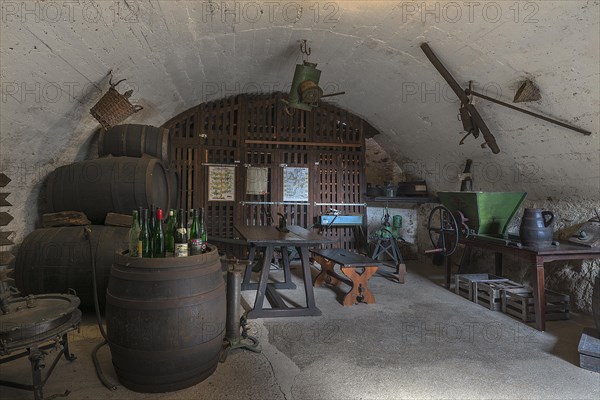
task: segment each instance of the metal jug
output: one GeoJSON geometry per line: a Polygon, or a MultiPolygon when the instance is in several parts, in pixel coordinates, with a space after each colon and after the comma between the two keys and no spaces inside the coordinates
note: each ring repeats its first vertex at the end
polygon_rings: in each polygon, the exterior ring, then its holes
{"type": "Polygon", "coordinates": [[[529,208],[525,208],[519,231],[520,237],[522,244],[528,247],[532,247],[541,248],[550,246],[552,244],[553,236],[553,231],[552,224],[554,220],[554,214],[550,211],[542,211],[541,209],[529,208]]]}

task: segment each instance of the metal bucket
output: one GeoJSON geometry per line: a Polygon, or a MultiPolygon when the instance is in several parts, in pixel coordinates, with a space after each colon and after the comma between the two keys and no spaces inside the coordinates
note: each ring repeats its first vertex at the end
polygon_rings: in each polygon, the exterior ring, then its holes
{"type": "Polygon", "coordinates": [[[107,291],[106,320],[108,341],[110,346],[113,365],[120,382],[131,390],[147,393],[165,392],[178,390],[194,385],[210,376],[217,367],[225,329],[226,313],[226,297],[224,281],[217,249],[213,247],[206,253],[190,257],[154,259],[131,258],[124,254],[116,254],[107,291]]]}

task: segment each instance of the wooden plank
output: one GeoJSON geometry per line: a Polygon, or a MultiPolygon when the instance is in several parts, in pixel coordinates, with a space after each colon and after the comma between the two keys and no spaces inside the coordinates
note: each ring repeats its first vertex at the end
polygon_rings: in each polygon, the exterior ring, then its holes
{"type": "Polygon", "coordinates": [[[131,227],[133,220],[132,215],[113,213],[108,212],[106,216],[104,225],[108,226],[131,227]]]}
{"type": "Polygon", "coordinates": [[[11,263],[15,258],[9,251],[1,251],[0,254],[0,265],[7,265],[11,263]]]}
{"type": "Polygon", "coordinates": [[[8,176],[3,173],[0,173],[0,187],[5,187],[11,180],[8,176]]]}
{"type": "Polygon", "coordinates": [[[12,204],[6,200],[7,196],[11,194],[9,193],[0,193],[0,206],[12,206],[12,204]]]}
{"type": "Polygon", "coordinates": [[[13,218],[9,213],[5,212],[0,212],[0,226],[5,226],[9,224],[13,219],[13,218]]]}
{"type": "Polygon", "coordinates": [[[45,228],[51,227],[70,226],[77,226],[90,225],[91,223],[87,217],[83,212],[73,211],[62,211],[64,212],[51,213],[47,213],[42,215],[42,227],[45,228]]]}
{"type": "Polygon", "coordinates": [[[14,244],[10,238],[9,240],[9,236],[15,232],[13,231],[8,231],[4,232],[0,232],[0,246],[5,246],[14,244]]]}

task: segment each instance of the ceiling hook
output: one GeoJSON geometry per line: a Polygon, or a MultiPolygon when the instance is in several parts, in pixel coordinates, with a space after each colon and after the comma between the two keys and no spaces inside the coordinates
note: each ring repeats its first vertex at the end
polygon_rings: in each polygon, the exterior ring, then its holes
{"type": "Polygon", "coordinates": [[[300,46],[301,53],[306,55],[307,57],[310,56],[311,52],[311,48],[309,46],[307,49],[307,40],[305,39],[301,41],[300,46]]]}

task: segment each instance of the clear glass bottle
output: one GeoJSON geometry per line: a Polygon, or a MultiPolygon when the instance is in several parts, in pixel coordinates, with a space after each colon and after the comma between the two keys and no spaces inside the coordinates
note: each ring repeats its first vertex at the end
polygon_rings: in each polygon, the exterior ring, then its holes
{"type": "Polygon", "coordinates": [[[174,255],[177,257],[183,257],[188,256],[188,243],[187,230],[185,222],[185,217],[184,210],[180,209],[177,216],[177,224],[176,228],[174,232],[174,255]]]}
{"type": "Polygon", "coordinates": [[[138,211],[133,209],[132,216],[132,224],[129,233],[129,257],[138,257],[139,238],[141,229],[138,211]]]}

